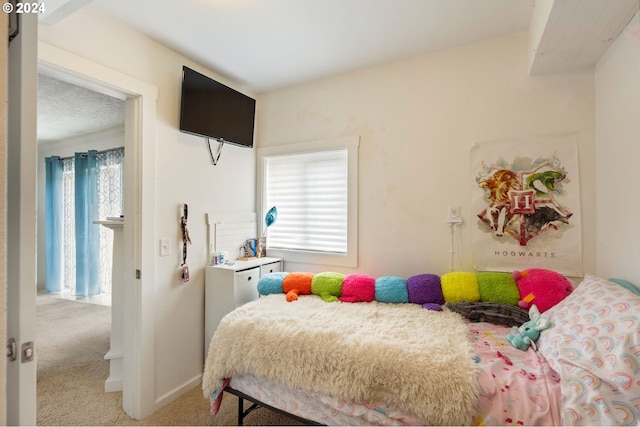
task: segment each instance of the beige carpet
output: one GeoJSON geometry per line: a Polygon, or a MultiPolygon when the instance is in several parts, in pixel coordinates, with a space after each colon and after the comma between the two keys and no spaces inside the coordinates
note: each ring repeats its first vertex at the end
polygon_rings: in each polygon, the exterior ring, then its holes
{"type": "MultiPolygon", "coordinates": [[[[157,411],[149,417],[140,421],[130,418],[122,409],[122,392],[104,393],[104,384],[109,372],[109,363],[103,358],[109,348],[110,314],[109,307],[49,297],[38,297],[37,313],[37,426],[112,425],[175,425],[186,426],[209,425],[236,425],[237,400],[235,396],[226,394],[220,411],[215,417],[209,414],[209,403],[203,396],[199,385],[173,402],[157,411]]],[[[262,408],[251,413],[245,420],[245,425],[286,425],[299,424],[290,419],[262,408]]]]}

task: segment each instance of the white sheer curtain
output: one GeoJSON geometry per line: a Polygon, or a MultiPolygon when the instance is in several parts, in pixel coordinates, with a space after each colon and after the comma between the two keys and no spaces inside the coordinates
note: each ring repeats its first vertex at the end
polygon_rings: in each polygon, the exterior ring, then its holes
{"type": "MultiPolygon", "coordinates": [[[[97,195],[99,215],[95,220],[103,220],[107,217],[116,217],[121,215],[123,211],[123,170],[124,148],[97,153],[97,195]]],[[[76,277],[75,254],[75,185],[74,162],[72,158],[62,160],[64,168],[63,173],[64,257],[63,281],[65,289],[70,289],[72,294],[75,294],[76,277]]],[[[111,294],[111,276],[113,232],[105,227],[99,226],[100,240],[100,292],[104,294],[111,294]]]]}
{"type": "MultiPolygon", "coordinates": [[[[99,219],[103,220],[109,217],[117,217],[123,214],[123,167],[124,149],[121,149],[97,154],[98,178],[98,201],[99,219]]],[[[102,293],[110,294],[112,281],[111,277],[113,237],[113,231],[100,225],[100,259],[101,281],[100,288],[102,293]]]]}

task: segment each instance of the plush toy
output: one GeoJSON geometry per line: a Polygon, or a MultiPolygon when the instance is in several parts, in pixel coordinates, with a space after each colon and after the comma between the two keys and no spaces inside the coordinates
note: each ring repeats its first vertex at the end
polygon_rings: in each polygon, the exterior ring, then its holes
{"type": "Polygon", "coordinates": [[[341,295],[343,282],[344,278],[344,274],[333,272],[323,272],[315,275],[312,280],[311,285],[311,294],[318,295],[326,302],[333,302],[338,301],[341,295]]]}
{"type": "Polygon", "coordinates": [[[257,285],[257,290],[260,295],[265,296],[265,295],[281,293],[283,292],[282,284],[284,279],[289,273],[285,272],[274,272],[265,275],[260,278],[257,285]]]}
{"type": "Polygon", "coordinates": [[[286,275],[283,280],[282,285],[283,292],[286,294],[286,301],[291,302],[297,300],[299,295],[307,295],[311,294],[311,283],[315,273],[305,272],[294,272],[286,275]]]}
{"type": "Polygon", "coordinates": [[[504,272],[479,272],[477,276],[480,301],[484,302],[497,303],[512,306],[516,306],[521,298],[516,281],[512,274],[504,272]]]}
{"type": "Polygon", "coordinates": [[[534,303],[541,314],[543,313],[567,297],[572,292],[573,287],[570,281],[562,275],[554,271],[543,269],[528,269],[521,272],[517,271],[513,272],[513,276],[516,280],[521,299],[518,304],[521,308],[528,309],[534,303]]]}
{"type": "Polygon", "coordinates": [[[547,329],[550,325],[550,320],[547,316],[541,315],[536,305],[532,305],[529,311],[530,320],[524,323],[520,327],[512,326],[512,333],[508,333],[506,336],[507,341],[514,347],[520,350],[526,351],[531,346],[535,351],[536,349],[535,342],[538,338],[542,330],[547,329]]]}
{"type": "Polygon", "coordinates": [[[408,303],[408,295],[406,279],[396,276],[384,276],[376,279],[375,284],[375,301],[386,303],[408,303]]]}
{"type": "Polygon", "coordinates": [[[480,301],[480,296],[477,275],[469,272],[449,272],[441,276],[441,286],[445,302],[453,303],[466,302],[476,302],[480,301]]]}
{"type": "Polygon", "coordinates": [[[375,298],[375,278],[368,275],[353,273],[345,276],[343,280],[342,293],[339,299],[343,302],[355,303],[358,302],[372,302],[375,298]]]}
{"type": "Polygon", "coordinates": [[[442,293],[440,278],[438,275],[432,274],[420,274],[408,278],[406,282],[408,294],[408,299],[410,303],[419,304],[424,306],[424,304],[435,304],[431,307],[439,306],[445,303],[444,297],[442,293]]]}

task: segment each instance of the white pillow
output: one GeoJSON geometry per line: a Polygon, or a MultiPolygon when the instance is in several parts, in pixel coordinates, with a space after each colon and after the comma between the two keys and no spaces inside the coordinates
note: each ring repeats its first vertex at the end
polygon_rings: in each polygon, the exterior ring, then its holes
{"type": "Polygon", "coordinates": [[[568,297],[544,313],[552,320],[552,327],[542,332],[537,344],[538,350],[548,361],[550,365],[561,376],[562,394],[562,416],[564,425],[640,425],[640,297],[617,284],[592,275],[586,275],[584,279],[568,297]]]}

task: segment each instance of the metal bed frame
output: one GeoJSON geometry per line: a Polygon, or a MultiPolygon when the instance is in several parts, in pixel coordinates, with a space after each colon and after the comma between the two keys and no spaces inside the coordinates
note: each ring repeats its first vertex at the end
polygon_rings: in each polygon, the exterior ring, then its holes
{"type": "Polygon", "coordinates": [[[262,402],[246,394],[227,386],[223,390],[238,397],[238,419],[237,426],[243,426],[244,418],[256,409],[263,407],[277,413],[285,416],[306,425],[325,425],[320,423],[300,417],[269,405],[262,402]],[[245,410],[244,407],[244,399],[249,401],[253,404],[245,410]]]}

